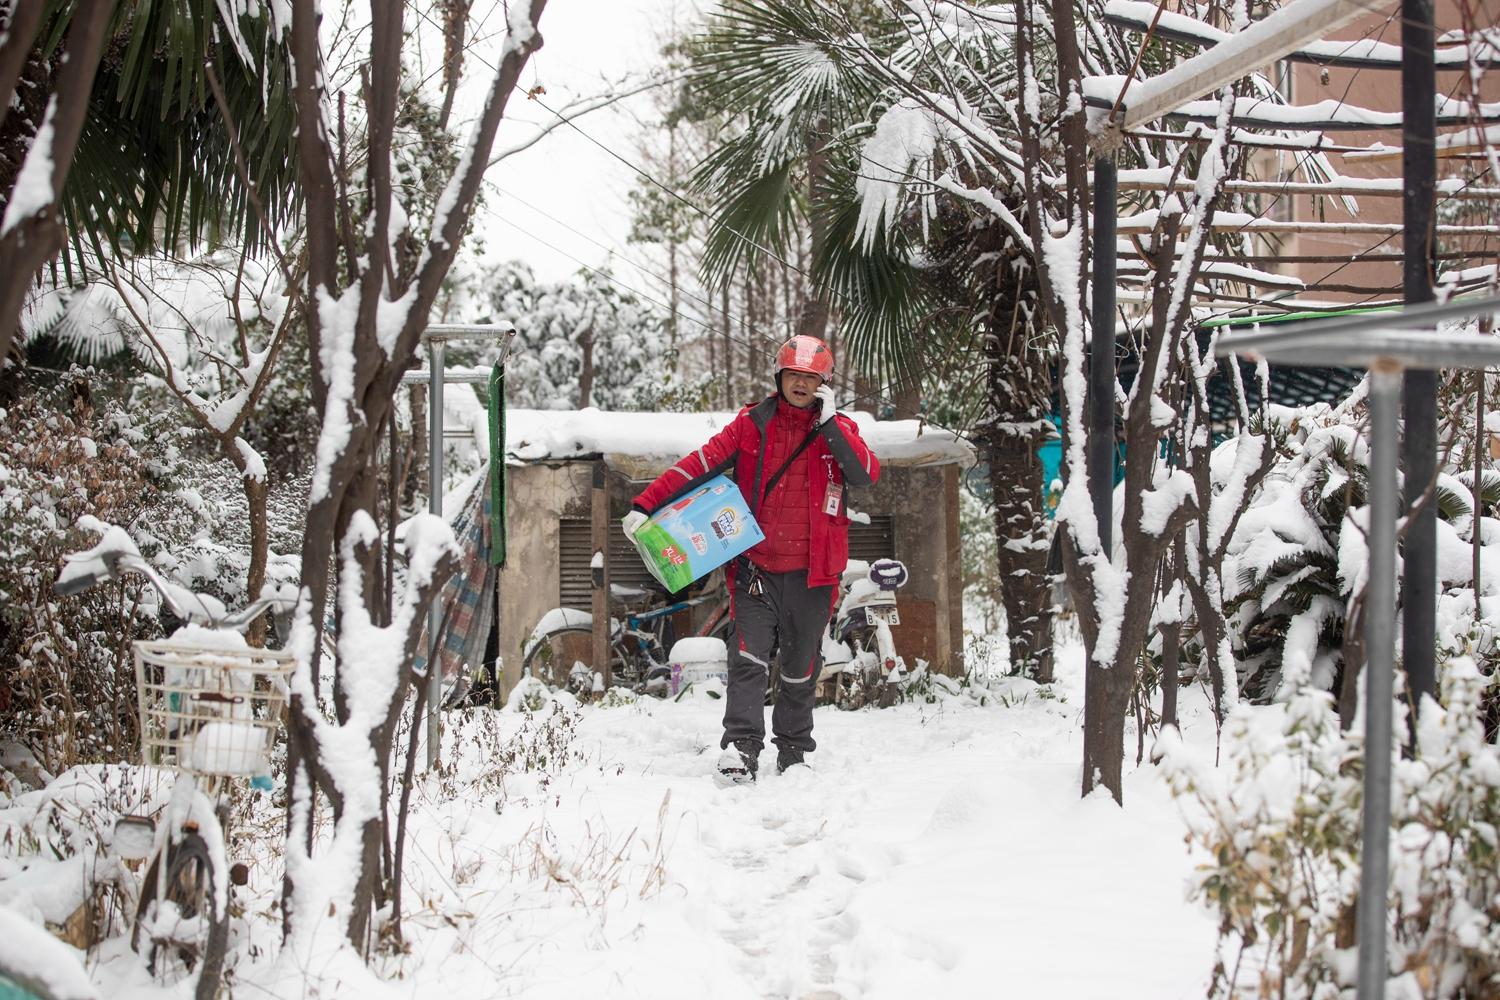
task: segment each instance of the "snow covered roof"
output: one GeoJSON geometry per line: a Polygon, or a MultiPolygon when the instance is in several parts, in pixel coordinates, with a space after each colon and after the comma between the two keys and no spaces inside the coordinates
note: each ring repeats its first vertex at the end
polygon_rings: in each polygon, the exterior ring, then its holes
{"type": "MultiPolygon", "coordinates": [[[[735,413],[608,412],[588,407],[582,410],[546,410],[510,409],[506,411],[507,458],[514,464],[552,461],[601,454],[639,460],[659,459],[663,467],[702,445],[734,418],[735,413]]],[[[852,413],[861,435],[884,465],[898,466],[971,465],[977,460],[973,447],[953,432],[914,420],[876,421],[871,414],[852,413]]]]}

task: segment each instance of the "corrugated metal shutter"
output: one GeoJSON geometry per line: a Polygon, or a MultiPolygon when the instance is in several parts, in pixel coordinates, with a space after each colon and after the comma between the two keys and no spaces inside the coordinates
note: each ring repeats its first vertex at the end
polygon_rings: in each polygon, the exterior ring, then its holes
{"type": "Polygon", "coordinates": [[[849,530],[849,558],[872,562],[884,558],[896,558],[894,539],[894,518],[890,515],[870,515],[870,524],[851,523],[849,530]]]}
{"type": "MultiPolygon", "coordinates": [[[[587,610],[591,608],[592,590],[589,564],[593,554],[591,521],[587,518],[561,518],[560,523],[560,583],[559,606],[587,610]]],[[[634,547],[625,536],[620,524],[612,519],[609,533],[611,582],[616,585],[644,587],[654,582],[634,547]]]]}

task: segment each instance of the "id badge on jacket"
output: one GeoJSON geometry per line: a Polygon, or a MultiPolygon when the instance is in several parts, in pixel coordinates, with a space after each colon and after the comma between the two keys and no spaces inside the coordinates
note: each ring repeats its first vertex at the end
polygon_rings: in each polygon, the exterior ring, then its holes
{"type": "Polygon", "coordinates": [[[842,485],[837,483],[829,482],[826,488],[822,509],[824,514],[830,516],[837,516],[839,512],[842,492],[842,485]]]}

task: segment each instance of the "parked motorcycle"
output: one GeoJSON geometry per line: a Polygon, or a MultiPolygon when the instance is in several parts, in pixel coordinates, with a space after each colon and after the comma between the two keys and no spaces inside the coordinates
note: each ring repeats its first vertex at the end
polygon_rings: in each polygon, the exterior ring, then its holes
{"type": "Polygon", "coordinates": [[[842,577],[840,605],[824,641],[824,683],[832,687],[825,696],[840,708],[856,709],[873,702],[883,708],[895,703],[909,676],[904,659],[897,653],[891,627],[900,624],[896,593],[909,579],[905,565],[894,559],[881,559],[871,564],[851,559],[842,577]]]}

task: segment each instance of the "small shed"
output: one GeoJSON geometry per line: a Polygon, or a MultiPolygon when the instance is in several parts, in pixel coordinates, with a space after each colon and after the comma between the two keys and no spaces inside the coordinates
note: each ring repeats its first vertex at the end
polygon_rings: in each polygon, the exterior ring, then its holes
{"type": "MultiPolygon", "coordinates": [[[[595,484],[602,481],[609,537],[608,584],[640,585],[651,579],[618,523],[642,487],[733,420],[733,413],[606,412],[590,408],[576,411],[508,410],[506,415],[507,501],[507,563],[499,578],[499,644],[507,691],[520,679],[522,648],[537,623],[554,607],[591,608],[595,484]]],[[[895,628],[898,648],[910,663],[918,656],[942,673],[961,674],[963,645],[959,518],[960,471],[976,460],[972,447],[952,433],[915,420],[877,421],[867,413],[853,414],[861,434],[882,463],[882,476],[875,486],[850,491],[849,508],[868,516],[870,523],[850,525],[851,559],[898,558],[907,565],[911,578],[899,594],[900,625],[895,628]]]]}

